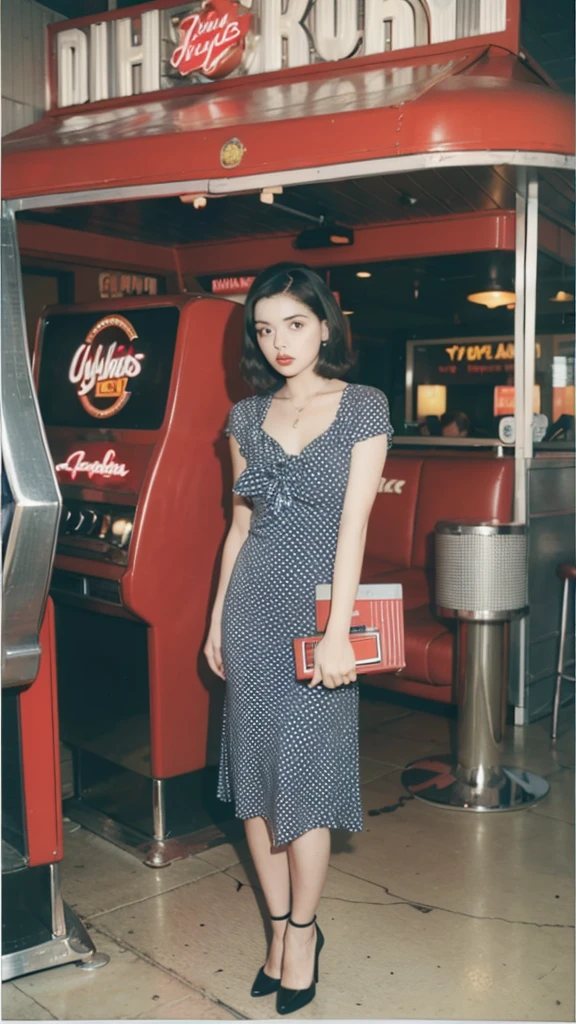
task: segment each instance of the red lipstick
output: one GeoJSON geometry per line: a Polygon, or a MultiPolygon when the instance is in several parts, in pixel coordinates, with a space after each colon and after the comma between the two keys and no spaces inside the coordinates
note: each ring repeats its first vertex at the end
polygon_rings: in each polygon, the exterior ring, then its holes
{"type": "Polygon", "coordinates": [[[283,356],[279,356],[277,357],[276,358],[276,362],[281,365],[285,366],[289,364],[295,360],[291,357],[283,356]]]}

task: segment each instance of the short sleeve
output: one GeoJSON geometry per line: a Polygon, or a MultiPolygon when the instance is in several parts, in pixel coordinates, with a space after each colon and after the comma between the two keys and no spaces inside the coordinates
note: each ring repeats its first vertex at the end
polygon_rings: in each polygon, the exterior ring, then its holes
{"type": "Polygon", "coordinates": [[[230,410],[224,432],[226,436],[233,434],[237,441],[242,455],[246,458],[246,434],[245,417],[241,402],[237,402],[230,410]]]}
{"type": "Polygon", "coordinates": [[[390,447],[392,438],[394,432],[391,424],[388,399],[384,393],[377,388],[366,385],[359,390],[359,396],[356,408],[356,415],[353,430],[353,443],[386,433],[388,440],[388,447],[390,447]]]}

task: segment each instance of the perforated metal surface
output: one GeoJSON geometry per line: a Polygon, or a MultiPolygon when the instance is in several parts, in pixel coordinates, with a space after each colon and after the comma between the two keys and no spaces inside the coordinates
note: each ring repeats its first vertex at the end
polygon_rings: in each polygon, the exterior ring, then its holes
{"type": "Polygon", "coordinates": [[[527,602],[526,535],[515,533],[499,533],[493,529],[488,533],[467,528],[466,532],[461,534],[436,532],[436,603],[443,608],[463,611],[492,613],[512,611],[523,608],[527,602]]]}

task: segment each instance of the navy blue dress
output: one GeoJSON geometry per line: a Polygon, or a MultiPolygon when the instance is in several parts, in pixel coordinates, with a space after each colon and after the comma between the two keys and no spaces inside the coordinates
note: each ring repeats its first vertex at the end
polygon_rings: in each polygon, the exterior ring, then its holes
{"type": "Polygon", "coordinates": [[[218,788],[219,799],[235,802],[238,818],[261,816],[268,821],[274,845],[282,845],[317,827],[362,831],[358,745],[358,688],[353,685],[332,690],[296,680],[292,640],[315,632],[315,586],[332,581],[338,534],[354,443],[381,434],[392,435],[387,397],[379,390],[369,385],[346,384],[333,424],[296,455],[290,455],[262,429],[274,392],[245,398],[231,408],[225,434],[233,433],[248,464],[232,489],[253,501],[250,531],[236,559],[224,600],[222,619],[222,658],[227,683],[218,788]]]}

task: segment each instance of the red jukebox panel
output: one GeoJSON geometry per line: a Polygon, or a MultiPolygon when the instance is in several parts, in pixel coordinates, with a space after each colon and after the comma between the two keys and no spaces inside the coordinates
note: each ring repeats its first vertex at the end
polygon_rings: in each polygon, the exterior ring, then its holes
{"type": "MultiPolygon", "coordinates": [[[[226,527],[221,497],[231,490],[223,476],[227,443],[221,432],[230,405],[246,392],[239,387],[237,370],[242,332],[242,310],[237,304],[217,298],[167,298],[48,310],[40,325],[36,345],[36,369],[40,406],[64,502],[52,587],[56,607],[59,699],[62,738],[81,752],[83,765],[97,758],[157,782],[199,770],[206,765],[211,681],[201,653],[216,579],[215,566],[226,527]]],[[[163,831],[156,819],[154,833],[163,831]]]]}

